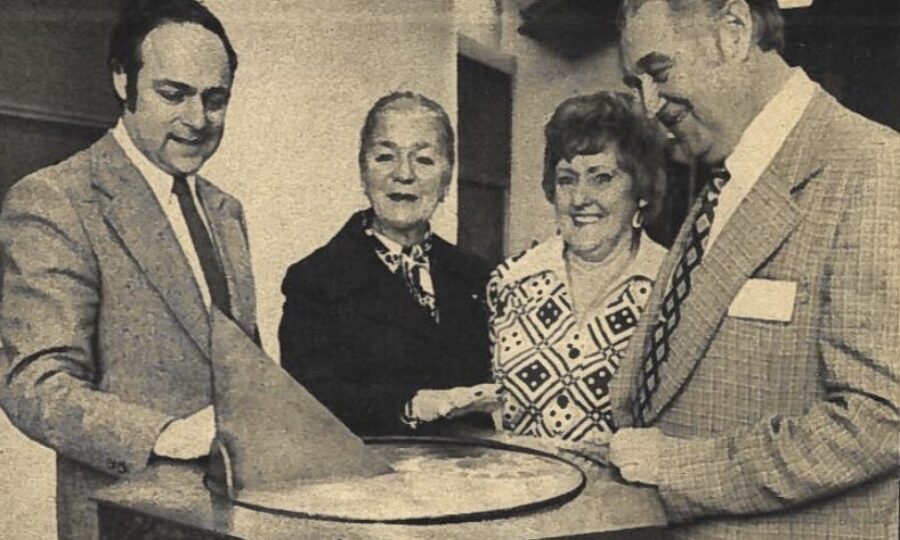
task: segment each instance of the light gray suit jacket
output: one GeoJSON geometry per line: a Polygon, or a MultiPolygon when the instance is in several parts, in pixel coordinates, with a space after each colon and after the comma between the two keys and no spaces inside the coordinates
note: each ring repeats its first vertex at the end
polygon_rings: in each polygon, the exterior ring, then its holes
{"type": "MultiPolygon", "coordinates": [[[[669,435],[688,440],[666,445],[662,452],[660,493],[678,538],[898,538],[898,435],[900,431],[900,337],[900,136],[847,110],[819,88],[785,145],[728,222],[692,277],[693,289],[681,310],[681,322],[670,341],[670,359],[660,372],[661,382],[653,398],[649,421],[669,435]],[[789,323],[731,317],[727,309],[749,278],[796,282],[796,298],[778,298],[771,301],[793,302],[793,318],[789,323]]],[[[659,317],[663,286],[651,298],[611,392],[618,425],[631,424],[630,408],[641,358],[646,350],[648,328],[659,317]]],[[[659,275],[669,275],[684,249],[692,217],[688,219],[659,275]]]]}
{"type": "MultiPolygon", "coordinates": [[[[159,432],[170,420],[191,414],[211,403],[210,333],[208,315],[190,266],[152,190],[109,133],[91,147],[56,165],[29,175],[11,188],[0,212],[0,244],[4,273],[0,311],[0,333],[8,358],[0,385],[0,402],[12,421],[28,436],[58,452],[57,515],[60,538],[96,538],[96,513],[89,493],[146,467],[159,432]]],[[[240,202],[198,177],[197,192],[208,217],[212,237],[223,262],[235,320],[250,336],[256,333],[255,296],[245,224],[240,202]]]]}

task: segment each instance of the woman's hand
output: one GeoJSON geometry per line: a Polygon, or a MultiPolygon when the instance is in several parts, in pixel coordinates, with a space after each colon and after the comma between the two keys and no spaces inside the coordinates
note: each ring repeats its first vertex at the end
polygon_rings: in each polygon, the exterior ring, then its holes
{"type": "Polygon", "coordinates": [[[417,392],[410,401],[406,405],[405,415],[407,419],[416,422],[430,422],[447,416],[453,408],[450,392],[449,390],[431,390],[425,389],[417,392]]]}
{"type": "Polygon", "coordinates": [[[462,387],[439,390],[424,389],[417,392],[406,406],[405,415],[409,421],[418,422],[429,422],[442,418],[453,418],[473,412],[492,412],[499,404],[499,397],[502,391],[500,385],[488,383],[470,387],[462,387]]]}

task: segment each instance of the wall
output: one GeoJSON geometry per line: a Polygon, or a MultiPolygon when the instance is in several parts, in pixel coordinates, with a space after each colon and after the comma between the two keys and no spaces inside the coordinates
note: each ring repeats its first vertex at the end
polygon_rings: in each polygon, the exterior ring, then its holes
{"type": "Polygon", "coordinates": [[[517,1],[503,0],[502,52],[516,56],[517,70],[513,95],[512,179],[511,184],[508,241],[508,254],[515,254],[531,245],[532,240],[545,238],[555,232],[555,223],[551,206],[546,200],[540,186],[542,177],[544,145],[543,128],[557,105],[563,100],[574,95],[606,90],[625,90],[621,77],[618,49],[614,47],[576,61],[569,61],[516,32],[520,23],[517,1]]]}

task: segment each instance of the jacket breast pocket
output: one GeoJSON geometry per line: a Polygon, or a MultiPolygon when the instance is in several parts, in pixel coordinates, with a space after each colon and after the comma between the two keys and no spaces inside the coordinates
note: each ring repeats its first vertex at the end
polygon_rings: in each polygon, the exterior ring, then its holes
{"type": "Polygon", "coordinates": [[[730,304],[727,313],[729,317],[770,322],[790,323],[793,319],[798,293],[798,282],[789,280],[751,278],[746,281],[730,304]]]}
{"type": "Polygon", "coordinates": [[[727,342],[751,340],[758,340],[756,346],[764,348],[770,343],[786,340],[801,339],[800,335],[811,329],[817,319],[815,302],[811,301],[814,293],[812,284],[806,276],[796,274],[769,266],[759,270],[746,280],[729,304],[722,325],[719,329],[717,339],[725,338],[727,342]]]}
{"type": "Polygon", "coordinates": [[[809,357],[815,346],[817,316],[810,301],[811,290],[807,280],[787,280],[750,278],[732,301],[712,343],[712,354],[733,358],[756,359],[761,366],[769,362],[780,363],[801,357],[809,357]]]}

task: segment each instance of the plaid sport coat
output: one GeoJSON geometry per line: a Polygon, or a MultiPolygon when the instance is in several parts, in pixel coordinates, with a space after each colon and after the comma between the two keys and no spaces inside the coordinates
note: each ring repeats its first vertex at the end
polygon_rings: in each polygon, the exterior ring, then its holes
{"type": "MultiPolygon", "coordinates": [[[[900,156],[900,136],[847,110],[819,88],[781,150],[726,225],[692,278],[693,290],[681,309],[681,323],[670,340],[670,359],[661,369],[648,420],[670,437],[661,452],[659,491],[677,538],[756,539],[760,538],[898,538],[898,435],[900,431],[900,338],[900,156]],[[749,279],[796,283],[796,295],[774,300],[793,303],[790,322],[730,316],[727,310],[749,279]]],[[[658,318],[665,285],[655,290],[611,390],[615,421],[621,426],[633,422],[630,411],[650,326],[658,318]]],[[[659,275],[669,276],[684,249],[695,206],[659,275]]]]}

